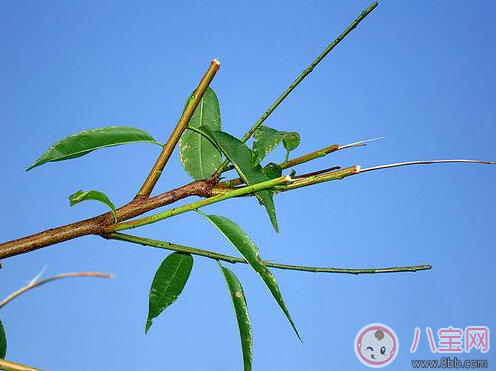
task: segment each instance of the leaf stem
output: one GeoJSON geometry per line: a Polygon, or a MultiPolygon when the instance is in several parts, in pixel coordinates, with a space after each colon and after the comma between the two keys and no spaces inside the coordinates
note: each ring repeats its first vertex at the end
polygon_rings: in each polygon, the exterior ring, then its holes
{"type": "Polygon", "coordinates": [[[135,198],[147,198],[151,193],[161,174],[181,136],[189,122],[195,110],[212,80],[220,67],[220,63],[216,58],[211,62],[210,66],[204,75],[195,91],[192,95],[177,124],[163,148],[161,153],[155,163],[144,183],[135,198]]]}
{"type": "MultiPolygon", "coordinates": [[[[218,253],[212,251],[189,247],[172,243],[120,233],[112,233],[108,238],[132,243],[175,251],[204,257],[233,264],[238,263],[247,264],[246,259],[218,253]]],[[[431,269],[431,265],[406,266],[402,267],[368,268],[342,268],[320,267],[292,265],[275,263],[264,261],[264,264],[268,267],[280,269],[318,273],[329,273],[352,274],[356,275],[363,274],[389,273],[408,272],[413,272],[431,269]]]]}
{"type": "Polygon", "coordinates": [[[0,302],[0,309],[2,308],[14,299],[24,293],[30,290],[50,282],[61,279],[77,277],[91,277],[108,278],[112,278],[114,275],[95,272],[74,272],[70,273],[65,273],[52,276],[42,280],[39,280],[37,276],[35,279],[25,286],[17,290],[8,296],[0,302]]]}
{"type": "MultiPolygon", "coordinates": [[[[258,128],[284,100],[305,78],[309,74],[313,71],[313,70],[327,55],[331,51],[363,20],[377,7],[378,3],[374,2],[355,19],[334,41],[327,46],[324,50],[292,83],[266,111],[245,135],[244,135],[241,140],[244,144],[258,128]]],[[[219,168],[216,173],[216,175],[220,175],[229,162],[227,159],[219,168]]]]}
{"type": "Polygon", "coordinates": [[[130,229],[154,223],[167,218],[186,212],[190,211],[231,198],[254,193],[261,190],[273,188],[282,185],[287,184],[293,181],[289,176],[283,176],[253,185],[234,189],[234,190],[182,206],[175,208],[147,217],[127,222],[124,222],[109,226],[106,230],[106,233],[110,233],[122,230],[130,229]]]}

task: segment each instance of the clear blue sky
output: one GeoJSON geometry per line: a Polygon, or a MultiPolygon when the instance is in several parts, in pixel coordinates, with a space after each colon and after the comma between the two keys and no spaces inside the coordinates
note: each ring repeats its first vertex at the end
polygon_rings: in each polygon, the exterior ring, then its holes
{"type": "MultiPolygon", "coordinates": [[[[80,189],[104,190],[116,204],[123,204],[134,195],[158,154],[158,147],[142,144],[104,150],[72,161],[48,164],[27,173],[23,170],[55,141],[80,130],[118,124],[141,127],[164,142],[180,114],[185,100],[215,56],[223,63],[212,85],[220,100],[224,130],[241,136],[307,64],[371,2],[367,1],[146,2],[116,1],[2,1],[0,5],[0,74],[1,170],[1,240],[8,240],[104,212],[104,205],[89,203],[70,208],[67,196],[80,189]]],[[[353,342],[359,329],[375,321],[390,326],[400,338],[400,353],[388,370],[409,370],[411,359],[441,359],[429,350],[424,328],[487,326],[496,332],[494,284],[495,278],[496,167],[454,164],[403,168],[370,173],[276,197],[281,233],[274,234],[262,208],[252,199],[230,201],[205,210],[232,218],[252,236],[265,258],[279,262],[345,267],[374,267],[430,263],[434,268],[429,272],[368,276],[345,276],[274,271],[287,304],[306,343],[300,343],[258,277],[246,266],[232,266],[245,287],[254,333],[254,370],[367,370],[354,355],[353,342]],[[416,355],[408,352],[417,326],[424,331],[416,355]]],[[[340,152],[300,168],[309,171],[336,165],[374,165],[416,159],[467,158],[495,160],[496,76],[496,5],[489,1],[381,1],[378,8],[310,75],[267,121],[268,126],[301,133],[302,144],[294,153],[300,155],[334,143],[343,144],[378,136],[388,137],[363,148],[340,152]]],[[[155,271],[167,252],[88,236],[4,261],[0,274],[0,293],[2,297],[24,284],[46,265],[46,276],[62,272],[93,270],[116,274],[115,280],[79,279],[59,281],[22,296],[0,312],[9,337],[8,359],[50,370],[241,370],[242,362],[237,326],[222,276],[215,262],[197,257],[188,285],[178,301],[156,320],[147,337],[143,333],[148,305],[148,290],[155,271]]],[[[137,231],[140,235],[234,254],[231,245],[197,214],[187,214],[137,231]]],[[[189,181],[175,153],[155,191],[161,192],[189,181]]],[[[477,351],[457,356],[461,359],[485,359],[495,368],[495,349],[484,355],[477,351]]]]}

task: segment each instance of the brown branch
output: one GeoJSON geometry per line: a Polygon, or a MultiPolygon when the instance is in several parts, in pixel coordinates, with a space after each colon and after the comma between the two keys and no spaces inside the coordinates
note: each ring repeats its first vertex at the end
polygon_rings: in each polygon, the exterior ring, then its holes
{"type": "Polygon", "coordinates": [[[172,153],[180,138],[187,126],[193,114],[209,85],[220,67],[220,63],[217,59],[213,59],[209,68],[204,75],[195,91],[192,95],[183,113],[166,143],[163,148],[161,153],[155,163],[144,183],[134,199],[146,198],[150,195],[172,153]]]}
{"type": "MultiPolygon", "coordinates": [[[[106,227],[115,223],[113,213],[109,212],[95,217],[56,228],[46,230],[42,232],[25,237],[0,244],[0,259],[10,257],[69,240],[87,235],[101,235],[105,233],[106,227]]],[[[212,186],[218,181],[212,178],[207,180],[201,180],[193,182],[178,188],[164,193],[155,197],[135,200],[120,208],[116,209],[117,221],[124,221],[160,207],[170,204],[187,197],[194,196],[209,197],[212,186]]]]}
{"type": "Polygon", "coordinates": [[[26,292],[49,282],[57,280],[66,278],[81,277],[88,277],[109,278],[113,278],[113,275],[96,272],[74,272],[70,273],[66,273],[60,274],[41,280],[37,277],[27,285],[17,290],[13,293],[8,296],[0,302],[0,309],[17,297],[26,292]]]}

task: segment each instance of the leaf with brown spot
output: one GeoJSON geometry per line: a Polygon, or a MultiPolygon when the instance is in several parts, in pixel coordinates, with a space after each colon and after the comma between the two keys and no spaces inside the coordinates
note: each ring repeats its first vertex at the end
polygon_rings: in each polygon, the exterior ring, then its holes
{"type": "Polygon", "coordinates": [[[231,298],[235,312],[239,330],[243,355],[244,371],[251,371],[252,365],[252,359],[253,343],[251,325],[248,313],[247,304],[243,289],[239,281],[233,272],[227,268],[223,267],[218,261],[218,264],[222,272],[230,293],[231,298]]]}
{"type": "MultiPolygon", "coordinates": [[[[215,145],[210,142],[207,138],[196,131],[190,130],[186,130],[182,135],[179,142],[179,154],[182,165],[186,172],[196,180],[210,178],[221,164],[221,154],[215,145]]],[[[221,130],[221,120],[219,104],[216,94],[211,88],[208,88],[199,103],[189,122],[188,127],[192,127],[198,129],[202,126],[207,127],[213,130],[221,130]]]]}

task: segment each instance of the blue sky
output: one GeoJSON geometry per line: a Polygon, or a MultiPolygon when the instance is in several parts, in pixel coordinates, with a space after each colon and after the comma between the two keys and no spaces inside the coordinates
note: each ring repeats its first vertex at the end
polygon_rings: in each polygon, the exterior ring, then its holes
{"type": "MultiPolygon", "coordinates": [[[[113,125],[137,126],[164,142],[180,115],[184,102],[214,56],[223,64],[212,85],[220,100],[223,129],[241,136],[288,85],[370,2],[366,1],[246,2],[10,1],[0,3],[0,120],[2,127],[1,240],[8,240],[104,212],[104,206],[89,202],[70,209],[67,196],[80,189],[104,190],[117,205],[125,204],[136,192],[158,154],[157,147],[144,144],[108,149],[72,161],[49,164],[26,173],[24,169],[53,143],[80,130],[113,125]]],[[[253,199],[234,200],[204,209],[209,213],[225,215],[240,224],[260,248],[263,258],[280,262],[339,267],[375,267],[432,263],[433,269],[427,272],[365,276],[313,274],[274,270],[289,309],[305,342],[299,342],[259,278],[246,266],[231,266],[245,287],[254,335],[254,370],[366,370],[352,351],[356,332],[369,323],[383,323],[395,330],[400,342],[399,354],[388,370],[408,370],[411,359],[441,359],[430,352],[424,328],[483,326],[495,329],[495,193],[496,167],[454,164],[412,167],[374,172],[277,196],[276,201],[281,232],[275,235],[265,214],[253,199]],[[416,326],[423,330],[417,353],[409,352],[416,326]]],[[[490,0],[473,2],[381,1],[378,8],[322,62],[265,123],[273,128],[300,132],[302,140],[296,156],[336,143],[342,144],[379,136],[388,137],[366,147],[342,151],[299,168],[302,173],[332,166],[373,165],[418,159],[463,158],[495,160],[496,74],[496,8],[490,0]]],[[[2,261],[0,295],[5,297],[47,266],[46,275],[72,271],[101,271],[116,274],[114,280],[79,279],[60,281],[31,292],[11,303],[0,314],[9,337],[8,359],[48,370],[235,370],[243,368],[238,331],[223,278],[215,262],[198,257],[183,295],[155,321],[147,337],[143,333],[147,312],[149,287],[155,271],[168,252],[92,237],[86,237],[2,261]]],[[[192,212],[139,230],[140,235],[232,254],[232,248],[210,224],[192,212]]],[[[155,191],[162,192],[189,181],[175,153],[155,191]]],[[[494,349],[485,355],[474,349],[458,359],[484,359],[495,365],[494,349]]],[[[281,159],[285,153],[278,151],[272,159],[281,159]]]]}

